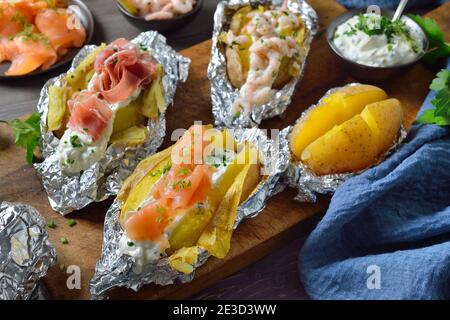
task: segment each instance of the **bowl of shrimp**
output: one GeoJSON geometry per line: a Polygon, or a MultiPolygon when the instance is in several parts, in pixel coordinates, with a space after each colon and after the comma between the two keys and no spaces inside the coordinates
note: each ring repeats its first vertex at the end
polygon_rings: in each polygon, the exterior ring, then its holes
{"type": "Polygon", "coordinates": [[[116,2],[120,11],[130,23],[143,30],[155,30],[161,33],[167,33],[183,26],[192,20],[199,12],[203,4],[203,0],[117,0],[116,2]]]}

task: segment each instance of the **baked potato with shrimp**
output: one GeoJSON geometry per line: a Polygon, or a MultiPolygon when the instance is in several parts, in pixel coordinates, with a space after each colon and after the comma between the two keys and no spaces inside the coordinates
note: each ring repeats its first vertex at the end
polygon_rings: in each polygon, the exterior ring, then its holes
{"type": "Polygon", "coordinates": [[[304,22],[299,14],[289,11],[287,7],[276,8],[262,5],[255,7],[248,5],[230,13],[231,19],[228,30],[222,32],[219,37],[223,52],[226,58],[226,64],[227,74],[230,82],[235,88],[240,90],[240,96],[234,107],[236,112],[247,111],[252,108],[267,103],[273,94],[273,90],[281,89],[292,79],[299,76],[303,58],[301,54],[306,35],[306,28],[304,22]]]}

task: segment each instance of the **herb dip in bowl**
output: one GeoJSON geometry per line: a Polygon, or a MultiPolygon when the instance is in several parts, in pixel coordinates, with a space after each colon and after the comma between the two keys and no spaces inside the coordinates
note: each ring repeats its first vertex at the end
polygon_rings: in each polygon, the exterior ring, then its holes
{"type": "Polygon", "coordinates": [[[354,10],[345,13],[337,18],[330,26],[327,31],[328,42],[333,52],[345,65],[353,76],[359,79],[373,81],[383,80],[409,68],[423,57],[428,49],[428,40],[424,32],[413,20],[406,16],[396,21],[392,21],[393,11],[383,11],[381,15],[354,10]]]}

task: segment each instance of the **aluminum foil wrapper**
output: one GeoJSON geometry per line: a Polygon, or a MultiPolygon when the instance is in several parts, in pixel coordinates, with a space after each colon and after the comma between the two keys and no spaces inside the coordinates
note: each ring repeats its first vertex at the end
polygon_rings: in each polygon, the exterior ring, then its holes
{"type": "MultiPolygon", "coordinates": [[[[300,202],[308,202],[313,203],[317,201],[317,194],[331,195],[347,180],[369,169],[369,168],[357,172],[340,174],[333,174],[318,176],[302,162],[295,159],[291,156],[291,160],[285,174],[286,183],[290,186],[297,189],[298,193],[294,199],[300,202]]],[[[402,124],[400,131],[399,136],[395,144],[382,156],[380,162],[397,149],[406,137],[407,132],[402,124]]],[[[322,101],[333,93],[342,88],[343,87],[337,87],[329,90],[321,100],[317,104],[312,106],[303,112],[297,122],[301,121],[307,114],[311,110],[317,107],[322,101]]],[[[288,127],[282,131],[282,134],[288,136],[289,141],[293,128],[294,127],[288,127]]],[[[351,83],[346,86],[350,86],[359,85],[359,83],[351,83]]]]}
{"type": "MultiPolygon", "coordinates": [[[[134,169],[140,160],[156,152],[162,143],[165,135],[165,116],[163,112],[158,119],[150,119],[147,125],[149,133],[147,141],[143,145],[136,147],[109,146],[101,160],[77,176],[68,176],[62,173],[58,160],[55,154],[60,140],[47,130],[48,96],[48,90],[51,85],[61,85],[61,79],[67,74],[63,74],[50,80],[43,86],[37,108],[41,116],[41,130],[43,155],[45,159],[43,163],[34,165],[41,177],[51,205],[54,210],[64,215],[76,210],[82,209],[91,203],[102,201],[112,195],[116,195],[122,183],[134,169]]],[[[154,59],[164,67],[163,87],[166,106],[172,104],[178,82],[186,82],[188,75],[190,59],[177,54],[171,47],[167,45],[165,37],[155,31],[143,32],[131,42],[146,46],[154,59]]],[[[74,59],[71,68],[68,72],[73,71],[96,46],[90,45],[84,47],[74,59]]]]}
{"type": "Polygon", "coordinates": [[[25,300],[37,298],[37,289],[39,280],[46,275],[48,268],[56,263],[56,251],[49,241],[45,222],[37,211],[32,207],[18,203],[0,202],[0,300],[25,300]]]}
{"type": "MultiPolygon", "coordinates": [[[[145,266],[140,274],[133,272],[134,261],[132,257],[120,254],[119,243],[123,233],[119,220],[122,203],[116,200],[107,212],[105,221],[103,247],[101,256],[96,266],[95,274],[90,283],[91,294],[94,299],[102,299],[107,297],[105,291],[115,287],[126,287],[137,291],[145,284],[154,283],[160,285],[168,285],[178,282],[185,283],[193,280],[195,271],[188,275],[172,269],[169,265],[168,257],[164,256],[157,264],[150,264],[145,266]]],[[[264,131],[256,128],[250,129],[236,129],[231,131],[238,142],[249,141],[260,150],[261,160],[267,179],[263,180],[249,199],[238,207],[234,228],[236,228],[243,219],[255,217],[263,210],[268,199],[274,195],[284,190],[285,185],[281,183],[282,175],[287,168],[289,160],[289,150],[287,137],[285,133],[281,134],[274,140],[268,139],[264,131]]],[[[205,263],[210,255],[206,250],[201,250],[195,268],[199,267],[205,263]]]]}
{"type": "Polygon", "coordinates": [[[228,78],[226,64],[226,58],[220,47],[219,38],[221,32],[227,30],[231,17],[226,14],[227,10],[236,10],[245,5],[254,4],[270,4],[280,8],[285,0],[222,0],[218,5],[214,18],[214,27],[212,41],[212,55],[208,70],[208,77],[211,83],[212,110],[215,120],[216,126],[235,127],[250,127],[259,126],[262,120],[274,117],[280,115],[284,112],[291,102],[291,98],[300,79],[302,78],[307,56],[309,52],[311,42],[318,30],[319,23],[317,14],[311,6],[304,0],[287,0],[289,10],[296,13],[299,13],[304,21],[307,31],[305,40],[300,52],[301,56],[300,75],[293,79],[280,90],[277,91],[269,102],[261,106],[254,107],[251,113],[247,114],[243,113],[237,119],[232,111],[233,102],[239,97],[239,89],[234,88],[228,78]]]}

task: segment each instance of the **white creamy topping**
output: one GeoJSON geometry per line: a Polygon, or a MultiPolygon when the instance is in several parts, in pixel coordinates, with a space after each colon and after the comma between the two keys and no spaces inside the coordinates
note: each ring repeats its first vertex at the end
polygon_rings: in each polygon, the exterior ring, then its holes
{"type": "MultiPolygon", "coordinates": [[[[138,98],[142,91],[139,87],[127,100],[110,105],[110,108],[114,111],[106,129],[95,143],[87,132],[80,132],[67,128],[60,142],[56,152],[62,171],[66,174],[77,174],[93,165],[101,159],[102,159],[107,148],[112,133],[116,112],[138,98]]],[[[91,86],[92,80],[88,86],[91,86]]]]}
{"type": "MultiPolygon", "coordinates": [[[[421,36],[414,30],[405,25],[406,34],[402,33],[394,33],[390,39],[385,33],[370,35],[356,27],[360,20],[359,16],[355,16],[339,26],[336,31],[333,42],[342,55],[348,59],[364,65],[378,67],[386,67],[405,64],[414,61],[420,53],[421,45],[421,36]]],[[[372,14],[366,14],[365,16],[376,24],[380,22],[380,16],[372,14]]]]}
{"type": "MultiPolygon", "coordinates": [[[[145,265],[155,263],[159,260],[160,256],[167,248],[167,244],[172,233],[182,219],[183,215],[178,215],[166,230],[163,236],[163,239],[157,242],[147,241],[134,241],[128,238],[125,231],[120,240],[119,251],[121,255],[127,255],[133,257],[135,262],[132,270],[137,274],[141,273],[145,265]]],[[[236,157],[236,153],[231,150],[222,150],[219,152],[213,152],[214,155],[208,157],[205,162],[215,167],[216,169],[212,176],[212,181],[213,187],[217,186],[223,176],[231,163],[233,162],[236,157]]],[[[142,207],[150,203],[152,199],[145,199],[139,207],[142,207]]],[[[204,204],[196,204],[193,206],[201,206],[204,204]]],[[[190,208],[185,211],[188,212],[190,208]]]]}

